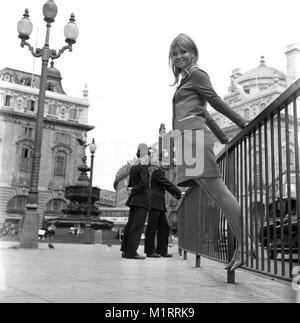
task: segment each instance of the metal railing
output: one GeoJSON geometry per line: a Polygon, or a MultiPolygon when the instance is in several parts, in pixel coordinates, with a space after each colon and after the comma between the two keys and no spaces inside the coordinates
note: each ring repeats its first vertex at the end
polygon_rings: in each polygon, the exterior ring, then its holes
{"type": "MultiPolygon", "coordinates": [[[[243,268],[288,280],[293,279],[292,268],[296,265],[300,265],[300,253],[298,248],[300,240],[300,168],[299,161],[300,99],[300,79],[298,79],[235,137],[231,141],[219,155],[217,161],[222,172],[224,181],[233,194],[237,197],[242,209],[242,244],[244,264],[243,268]]],[[[225,262],[232,257],[234,249],[234,239],[230,229],[227,229],[227,221],[222,213],[201,188],[195,187],[188,189],[185,197],[177,207],[179,253],[184,252],[184,259],[188,251],[196,255],[196,266],[200,266],[200,255],[225,262]]],[[[227,282],[235,282],[234,273],[228,271],[227,282]]]]}

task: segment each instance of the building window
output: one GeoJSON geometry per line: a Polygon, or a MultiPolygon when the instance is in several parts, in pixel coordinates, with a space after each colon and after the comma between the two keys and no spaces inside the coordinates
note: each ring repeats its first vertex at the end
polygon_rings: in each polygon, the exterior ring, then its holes
{"type": "Polygon", "coordinates": [[[32,140],[33,136],[33,128],[31,127],[25,127],[23,128],[24,130],[24,137],[27,138],[31,138],[32,140]]]}
{"type": "Polygon", "coordinates": [[[26,208],[27,198],[27,196],[23,196],[19,195],[21,196],[16,196],[9,201],[7,205],[7,213],[24,213],[26,208]]]}
{"type": "Polygon", "coordinates": [[[73,108],[69,110],[69,119],[73,120],[77,120],[78,118],[78,113],[77,109],[73,108]]]}
{"type": "Polygon", "coordinates": [[[54,104],[49,104],[48,110],[48,114],[52,116],[56,116],[57,114],[57,106],[54,104]]]}
{"type": "Polygon", "coordinates": [[[36,104],[37,103],[33,100],[28,100],[27,103],[27,111],[35,112],[36,104]]]}
{"type": "Polygon", "coordinates": [[[4,102],[4,106],[10,107],[12,103],[12,96],[10,95],[6,95],[5,98],[4,102]]]}
{"type": "Polygon", "coordinates": [[[57,133],[57,143],[61,144],[70,145],[70,136],[69,134],[61,133],[57,133]]]}
{"type": "Polygon", "coordinates": [[[67,156],[68,155],[64,152],[57,152],[55,156],[54,174],[54,177],[59,178],[65,178],[66,174],[67,156]]]}
{"type": "Polygon", "coordinates": [[[24,146],[26,147],[22,147],[21,158],[20,170],[23,172],[29,172],[31,171],[32,157],[32,148],[28,147],[24,146]]]}
{"type": "Polygon", "coordinates": [[[48,83],[47,86],[47,90],[53,92],[54,92],[54,85],[52,83],[48,83]]]}
{"type": "Polygon", "coordinates": [[[30,86],[32,85],[32,81],[31,77],[27,77],[26,79],[25,77],[20,80],[20,84],[24,85],[25,86],[30,86]]]}

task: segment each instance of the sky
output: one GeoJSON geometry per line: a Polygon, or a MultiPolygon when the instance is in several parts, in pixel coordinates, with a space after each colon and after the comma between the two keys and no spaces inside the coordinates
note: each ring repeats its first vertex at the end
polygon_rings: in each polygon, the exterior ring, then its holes
{"type": "MultiPolygon", "coordinates": [[[[172,0],[54,0],[58,7],[58,14],[51,28],[50,47],[57,50],[65,45],[63,30],[73,11],[79,30],[79,37],[71,52],[66,51],[55,63],[55,67],[61,71],[63,88],[68,95],[80,98],[86,84],[89,91],[89,124],[96,127],[88,133],[88,142],[95,138],[97,146],[94,162],[93,185],[103,189],[112,190],[116,173],[120,167],[133,158],[138,144],[143,142],[149,145],[158,140],[158,131],[161,123],[165,123],[167,131],[171,130],[172,110],[172,98],[174,93],[173,78],[168,65],[169,46],[174,38],[180,33],[186,33],[193,38],[199,48],[199,58],[198,65],[207,72],[217,93],[222,97],[227,93],[232,70],[239,68],[244,72],[258,66],[261,55],[265,57],[266,64],[286,72],[286,61],[285,52],[289,44],[300,42],[300,0],[294,0],[172,0]]],[[[33,30],[30,41],[33,46],[44,47],[46,28],[43,19],[42,8],[46,0],[9,0],[2,4],[2,13],[0,21],[1,38],[0,69],[7,67],[40,74],[41,67],[40,58],[34,60],[27,48],[21,48],[17,32],[17,23],[27,7],[33,26],[33,30]]]]}

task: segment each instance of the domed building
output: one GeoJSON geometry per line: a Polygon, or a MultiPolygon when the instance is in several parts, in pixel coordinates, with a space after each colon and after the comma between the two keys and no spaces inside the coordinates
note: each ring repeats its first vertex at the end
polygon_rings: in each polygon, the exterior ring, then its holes
{"type": "Polygon", "coordinates": [[[281,71],[275,68],[266,65],[265,59],[263,55],[262,57],[259,66],[249,70],[244,74],[239,77],[238,81],[239,85],[243,88],[244,92],[248,94],[253,93],[258,93],[265,90],[269,88],[277,85],[281,86],[285,88],[286,86],[286,75],[281,71]]]}
{"type": "MultiPolygon", "coordinates": [[[[293,82],[300,76],[299,70],[300,66],[300,49],[298,44],[290,44],[287,49],[286,56],[287,70],[286,74],[275,67],[268,66],[264,56],[262,56],[258,66],[244,73],[242,73],[240,68],[233,70],[230,79],[230,84],[228,88],[228,92],[224,97],[224,101],[235,111],[246,119],[251,120],[255,118],[260,113],[273,101],[293,82]]],[[[219,126],[222,128],[229,138],[234,137],[240,130],[236,125],[227,118],[213,109],[210,113],[219,126]]],[[[222,146],[220,142],[215,137],[215,153],[219,152],[222,146]]]]}

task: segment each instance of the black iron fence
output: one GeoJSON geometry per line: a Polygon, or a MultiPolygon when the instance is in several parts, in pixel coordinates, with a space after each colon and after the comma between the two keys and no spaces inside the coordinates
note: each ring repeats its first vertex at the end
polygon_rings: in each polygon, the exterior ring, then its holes
{"type": "MultiPolygon", "coordinates": [[[[300,234],[300,166],[299,162],[300,104],[300,79],[293,84],[273,102],[230,142],[226,149],[220,153],[217,160],[227,186],[237,198],[241,206],[242,212],[242,231],[244,268],[289,280],[293,277],[292,268],[300,263],[299,250],[300,234]]],[[[196,255],[196,266],[200,266],[200,256],[204,256],[225,262],[231,257],[234,249],[234,241],[233,236],[222,213],[201,188],[194,187],[189,189],[177,209],[179,249],[180,253],[184,251],[184,258],[188,251],[196,255]]],[[[234,282],[234,273],[228,272],[228,282],[234,282]]]]}

